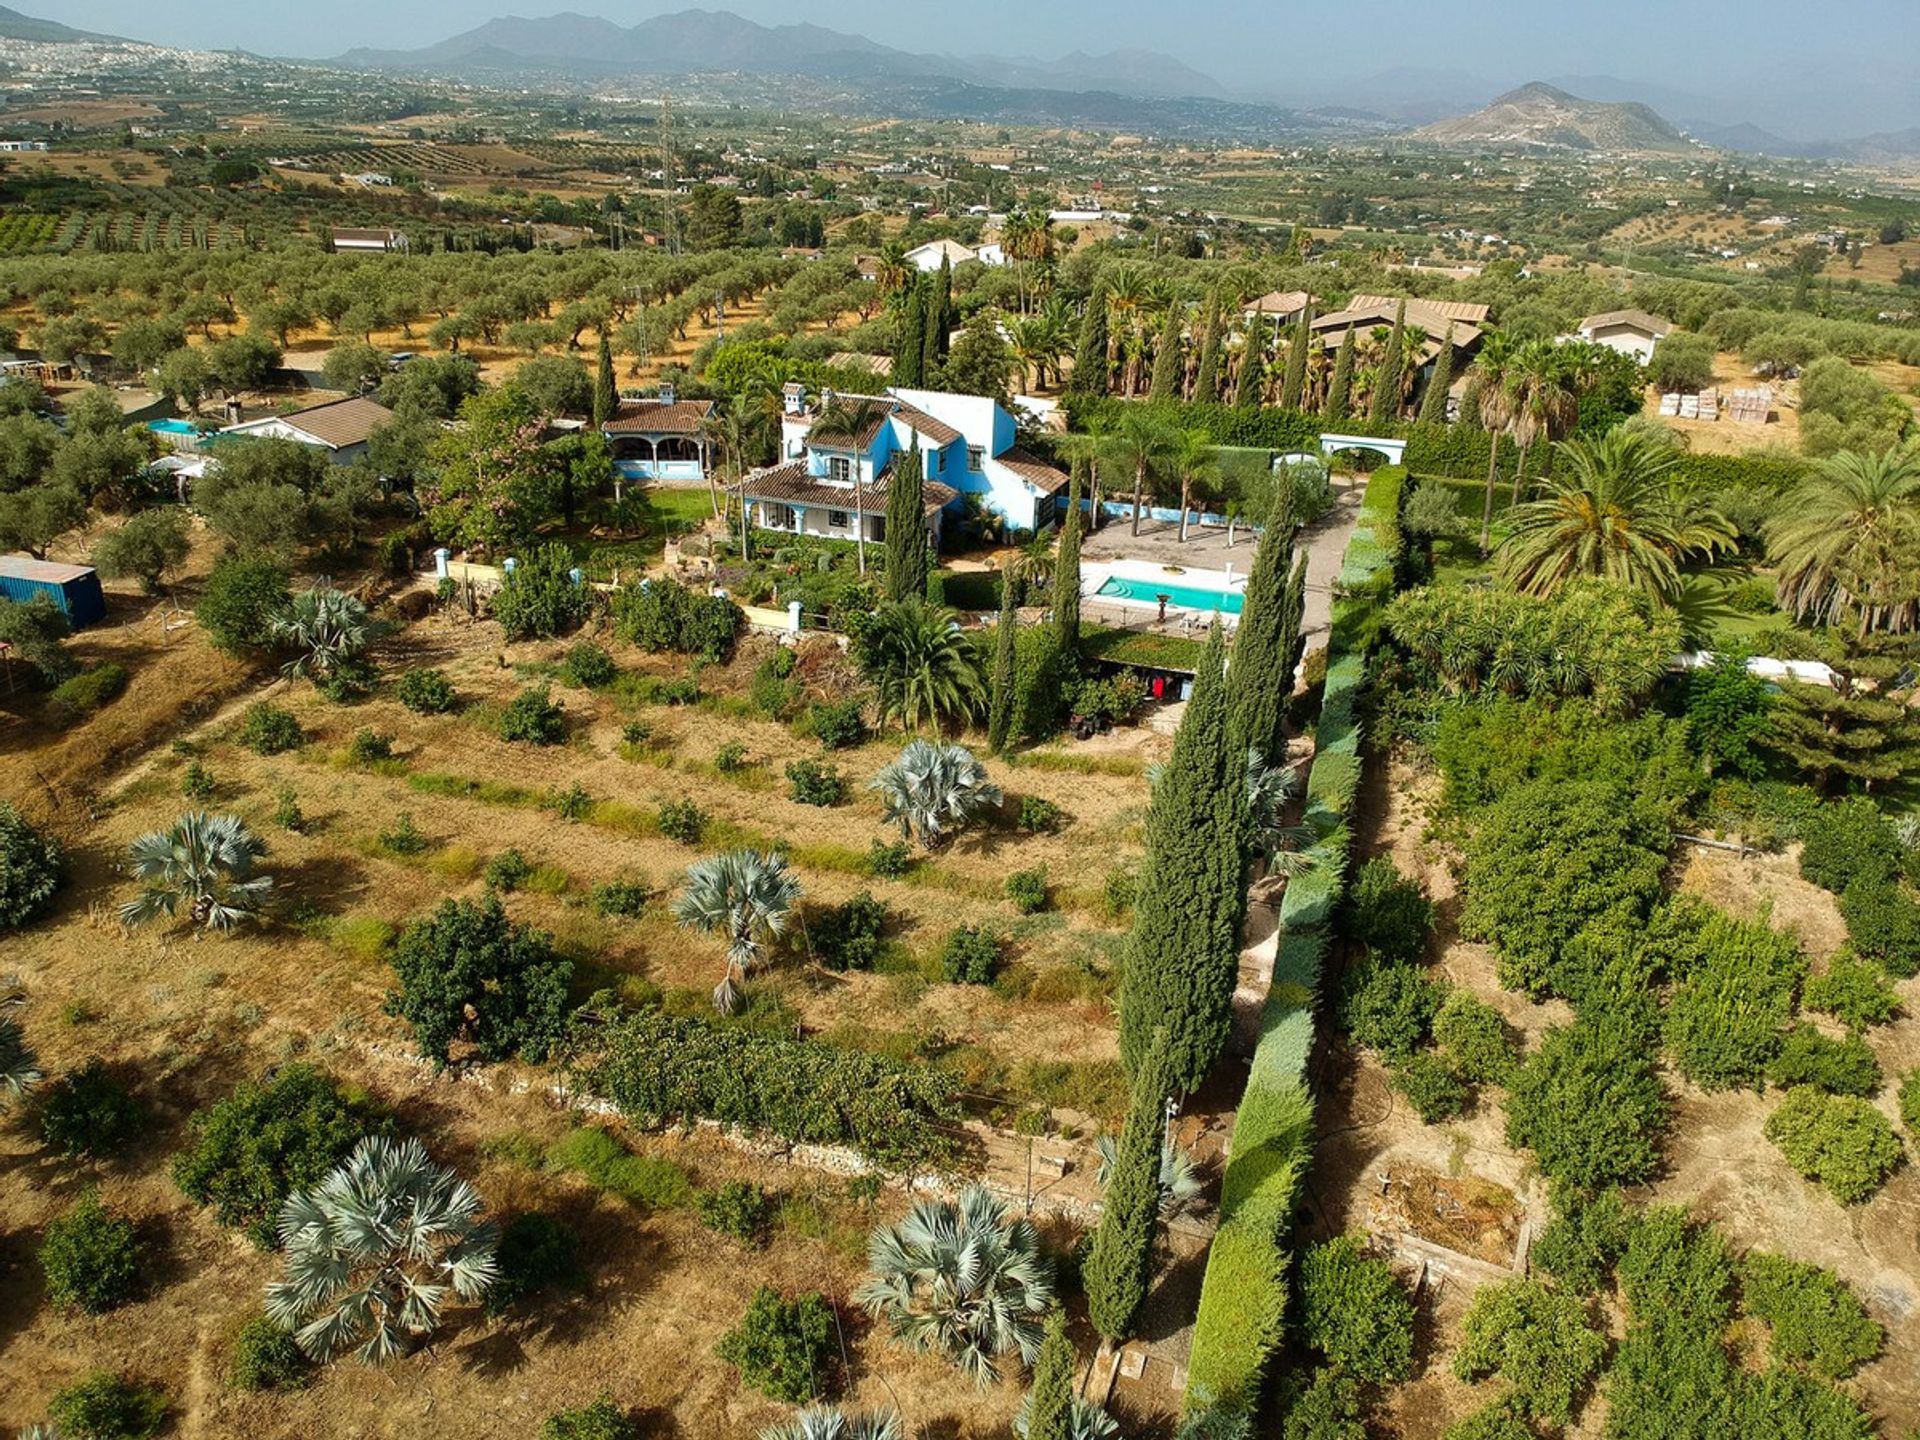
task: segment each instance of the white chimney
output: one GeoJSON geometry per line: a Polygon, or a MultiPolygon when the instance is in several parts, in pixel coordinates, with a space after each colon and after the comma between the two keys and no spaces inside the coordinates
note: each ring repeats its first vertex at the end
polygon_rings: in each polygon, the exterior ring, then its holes
{"type": "Polygon", "coordinates": [[[663,383],[659,386],[658,395],[659,403],[663,405],[674,405],[677,401],[677,389],[672,383],[663,383]]]}
{"type": "Polygon", "coordinates": [[[789,382],[783,386],[784,413],[788,415],[799,415],[804,413],[806,408],[806,387],[798,382],[789,382]]]}

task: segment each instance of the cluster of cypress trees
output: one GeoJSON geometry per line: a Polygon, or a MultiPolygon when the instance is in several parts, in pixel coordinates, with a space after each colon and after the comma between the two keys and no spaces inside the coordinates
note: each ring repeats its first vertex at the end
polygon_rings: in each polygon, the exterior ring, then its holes
{"type": "Polygon", "coordinates": [[[1097,281],[1087,303],[1075,351],[1074,366],[1068,385],[1069,392],[1076,395],[1103,396],[1107,393],[1108,301],[1104,281],[1097,281]]]}
{"type": "Polygon", "coordinates": [[[1157,1232],[1161,1197],[1160,1170],[1166,1130],[1166,1107],[1170,1091],[1167,1028],[1159,1027],[1151,1036],[1147,1054],[1135,1077],[1129,1108],[1103,1198],[1103,1213],[1084,1272],[1090,1320],[1104,1337],[1123,1339],[1146,1296],[1150,1279],[1152,1246],[1157,1232]]]}
{"type": "Polygon", "coordinates": [[[893,383],[910,388],[924,388],[932,382],[947,358],[954,311],[952,295],[952,272],[950,262],[944,259],[936,276],[916,275],[906,288],[900,313],[892,373],[893,383]]]}

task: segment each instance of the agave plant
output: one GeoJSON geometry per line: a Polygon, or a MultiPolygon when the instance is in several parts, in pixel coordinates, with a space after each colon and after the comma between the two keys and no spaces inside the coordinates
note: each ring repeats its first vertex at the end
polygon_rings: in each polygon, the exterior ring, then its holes
{"type": "MultiPolygon", "coordinates": [[[[1117,1422],[1102,1408],[1075,1394],[1070,1397],[1067,1415],[1066,1440],[1119,1440],[1120,1432],[1117,1422]]],[[[1014,1434],[1021,1440],[1027,1440],[1030,1427],[1029,1417],[1032,1403],[1032,1393],[1030,1389],[1013,1423],[1014,1434]]]]}
{"type": "Polygon", "coordinates": [[[999,1377],[999,1357],[1013,1350],[1031,1364],[1042,1340],[1042,1318],[1052,1302],[1052,1285],[1035,1230],[1027,1220],[1007,1217],[996,1199],[982,1187],[968,1187],[956,1203],[920,1199],[900,1223],[876,1227],[869,1242],[870,1274],[854,1297],[873,1317],[886,1319],[894,1335],[916,1350],[944,1355],[984,1387],[999,1377]]]}
{"type": "Polygon", "coordinates": [[[277,643],[294,648],[297,653],[282,669],[291,678],[324,678],[363,652],[367,642],[367,609],[357,598],[329,586],[315,586],[293,597],[287,609],[271,621],[270,634],[277,643]]]}
{"type": "Polygon", "coordinates": [[[282,1209],[278,1232],[286,1257],[285,1277],[267,1286],[267,1315],[291,1332],[305,1354],[324,1363],[351,1346],[365,1364],[396,1358],[435,1329],[450,1292],[469,1302],[481,1298],[497,1278],[497,1231],[480,1218],[484,1205],[477,1191],[453,1171],[434,1163],[418,1140],[369,1136],[313,1190],[291,1194],[282,1209]]]}
{"type": "Polygon", "coordinates": [[[906,1429],[898,1413],[892,1409],[846,1412],[826,1405],[811,1405],[799,1411],[791,1418],[760,1431],[759,1440],[906,1440],[906,1429]]]}
{"type": "Polygon", "coordinates": [[[917,739],[909,742],[895,759],[878,772],[868,787],[881,793],[888,819],[899,824],[903,837],[932,849],[949,830],[966,823],[984,809],[1002,803],[1003,792],[988,779],[984,765],[965,747],[951,742],[931,742],[917,739]]]}
{"type": "Polygon", "coordinates": [[[784,856],[744,848],[700,860],[688,868],[685,888],[672,904],[673,913],[681,925],[723,937],[726,944],[726,971],[713,993],[715,1008],[722,1014],[734,1014],[741,1004],[741,988],[750,969],[759,962],[768,943],[782,934],[802,891],[799,880],[788,871],[784,856]]]}
{"type": "Polygon", "coordinates": [[[266,846],[238,816],[188,812],[166,830],[147,834],[134,841],[130,848],[133,875],[146,886],[140,897],[121,906],[121,920],[130,926],[162,916],[175,916],[184,905],[194,925],[222,931],[257,913],[272,886],[272,877],[252,873],[255,861],[266,853],[266,846]]]}
{"type": "MultiPolygon", "coordinates": [[[[1204,1182],[1189,1156],[1168,1136],[1163,1138],[1159,1178],[1160,1199],[1159,1212],[1164,1219],[1173,1216],[1196,1198],[1204,1188],[1204,1182]]],[[[1104,1191],[1117,1158],[1117,1137],[1103,1134],[1095,1143],[1098,1157],[1096,1181],[1104,1191]]]]}
{"type": "Polygon", "coordinates": [[[25,993],[14,986],[8,986],[0,995],[0,1106],[15,1104],[22,1100],[43,1077],[34,1052],[25,1042],[21,1029],[9,1013],[24,1004],[25,993]]]}

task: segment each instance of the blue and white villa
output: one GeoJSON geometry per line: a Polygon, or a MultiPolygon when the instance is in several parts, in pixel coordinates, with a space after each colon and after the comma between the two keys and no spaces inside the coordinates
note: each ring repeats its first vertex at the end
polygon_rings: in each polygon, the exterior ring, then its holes
{"type": "Polygon", "coordinates": [[[601,431],[612,451],[615,474],[620,481],[704,483],[709,474],[710,452],[703,425],[715,407],[712,401],[679,400],[672,386],[663,386],[656,399],[623,399],[601,431]]]}
{"type": "Polygon", "coordinates": [[[938,544],[943,516],[975,495],[1011,529],[1035,531],[1052,524],[1069,479],[1063,472],[1017,447],[1015,418],[990,398],[895,387],[880,395],[821,395],[816,404],[801,385],[788,385],[785,394],[780,463],[745,475],[740,486],[756,527],[823,538],[884,540],[888,488],[898,459],[914,448],[921,457],[930,536],[938,544]],[[855,416],[851,434],[821,425],[822,414],[855,416]]]}

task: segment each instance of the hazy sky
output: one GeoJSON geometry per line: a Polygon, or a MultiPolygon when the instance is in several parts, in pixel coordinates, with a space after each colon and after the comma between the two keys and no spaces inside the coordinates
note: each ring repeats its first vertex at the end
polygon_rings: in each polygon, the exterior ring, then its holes
{"type": "MultiPolygon", "coordinates": [[[[1738,4],[1690,5],[1681,0],[1609,0],[1600,4],[1569,4],[1567,0],[977,0],[703,0],[770,24],[799,19],[865,33],[908,50],[1039,55],[1134,46],[1163,50],[1231,84],[1287,94],[1304,72],[1322,89],[1400,66],[1463,70],[1501,85],[1533,77],[1609,75],[1751,100],[1756,111],[1777,110],[1788,97],[1880,130],[1920,124],[1920,79],[1912,68],[1920,47],[1920,0],[1739,0],[1738,4]]],[[[572,9],[627,23],[693,3],[689,0],[290,0],[11,0],[17,8],[71,24],[149,40],[290,56],[329,56],[358,45],[405,49],[435,41],[504,13],[539,15],[572,9]]]]}

